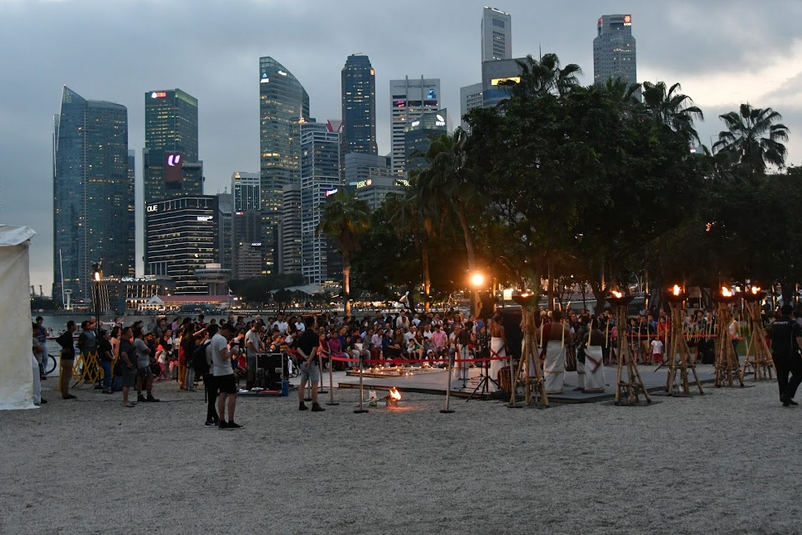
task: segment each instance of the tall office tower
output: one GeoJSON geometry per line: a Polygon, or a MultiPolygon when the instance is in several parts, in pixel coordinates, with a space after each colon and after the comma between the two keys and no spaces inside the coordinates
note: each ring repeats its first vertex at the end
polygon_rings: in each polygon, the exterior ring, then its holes
{"type": "Polygon", "coordinates": [[[260,171],[263,235],[261,240],[264,254],[262,271],[265,275],[280,272],[279,252],[280,246],[278,230],[281,220],[283,189],[285,185],[300,184],[300,125],[309,119],[309,96],[301,84],[286,68],[271,57],[261,57],[259,62],[260,134],[260,171]]]}
{"type": "Polygon", "coordinates": [[[287,184],[282,189],[281,221],[279,225],[277,233],[279,240],[278,255],[279,265],[283,274],[301,274],[302,254],[301,215],[301,189],[300,184],[287,184]]]}
{"type": "Polygon", "coordinates": [[[594,62],[594,83],[605,83],[609,79],[622,79],[630,84],[637,83],[636,56],[636,41],[632,34],[632,17],[628,14],[615,14],[611,15],[603,15],[597,22],[597,37],[593,40],[594,62]]]}
{"type": "Polygon", "coordinates": [[[146,205],[173,197],[203,194],[202,173],[199,169],[198,136],[198,100],[180,89],[152,91],[145,93],[145,147],[143,151],[144,181],[144,201],[146,205]]]}
{"type": "Polygon", "coordinates": [[[350,154],[346,154],[344,158],[345,162],[344,166],[345,170],[345,183],[350,185],[365,181],[380,171],[385,176],[389,176],[389,170],[386,156],[354,153],[350,154]]]}
{"type": "Polygon", "coordinates": [[[481,108],[483,105],[483,101],[482,82],[460,88],[460,99],[461,103],[460,110],[460,125],[466,132],[469,128],[468,124],[465,122],[464,117],[469,111],[475,108],[481,108]]]}
{"type": "Polygon", "coordinates": [[[482,95],[483,107],[488,108],[496,106],[502,101],[508,99],[511,95],[511,88],[503,83],[506,82],[520,82],[521,68],[517,61],[522,61],[526,58],[493,61],[482,63],[482,95]]]}
{"type": "MultiPolygon", "coordinates": [[[[302,153],[301,204],[302,265],[302,272],[305,284],[317,284],[338,277],[335,264],[341,268],[333,241],[325,236],[318,236],[316,230],[320,221],[325,200],[342,186],[339,175],[340,165],[340,134],[335,125],[330,121],[326,123],[307,123],[302,126],[302,153]]],[[[375,157],[368,153],[366,157],[375,157]]]]}
{"type": "Polygon", "coordinates": [[[434,139],[448,133],[447,108],[433,112],[425,112],[417,119],[408,123],[405,133],[405,164],[407,172],[426,168],[428,164],[425,155],[434,139]]]}
{"type": "Polygon", "coordinates": [[[222,269],[233,270],[233,193],[222,192],[217,194],[218,202],[217,222],[218,226],[218,244],[219,256],[217,262],[220,263],[222,269]]]}
{"type": "Polygon", "coordinates": [[[242,279],[260,277],[262,272],[261,192],[259,173],[235,172],[231,178],[231,188],[233,195],[232,264],[233,278],[242,279]]]}
{"type": "Polygon", "coordinates": [[[343,125],[342,138],[342,154],[357,153],[379,154],[376,139],[375,72],[367,55],[355,54],[348,57],[341,74],[342,116],[343,125]]]}
{"type": "Polygon", "coordinates": [[[63,304],[65,293],[70,292],[72,299],[91,299],[92,264],[102,261],[103,277],[123,277],[131,275],[135,265],[135,216],[134,181],[129,169],[127,108],[121,105],[102,101],[86,100],[64,85],[60,113],[54,116],[53,158],[54,300],[63,304]]]}
{"type": "Polygon", "coordinates": [[[236,172],[231,175],[231,190],[234,197],[234,210],[239,211],[254,210],[261,211],[260,182],[260,178],[259,173],[236,172]]]}
{"type": "Polygon", "coordinates": [[[208,284],[199,279],[196,272],[211,264],[219,265],[218,196],[212,196],[192,196],[178,197],[153,203],[146,205],[146,240],[148,244],[149,254],[146,270],[150,275],[171,277],[175,284],[175,295],[206,295],[208,291],[208,284]]]}
{"type": "Polygon", "coordinates": [[[440,79],[425,79],[422,75],[420,79],[411,79],[407,77],[403,80],[390,80],[390,89],[392,112],[391,121],[392,172],[401,175],[405,174],[405,155],[404,140],[405,128],[409,122],[419,118],[425,111],[437,111],[440,107],[440,79]]]}
{"type": "Polygon", "coordinates": [[[511,16],[507,13],[491,7],[484,7],[481,28],[481,44],[482,52],[481,57],[483,62],[504,59],[512,59],[511,21],[511,16]]]}

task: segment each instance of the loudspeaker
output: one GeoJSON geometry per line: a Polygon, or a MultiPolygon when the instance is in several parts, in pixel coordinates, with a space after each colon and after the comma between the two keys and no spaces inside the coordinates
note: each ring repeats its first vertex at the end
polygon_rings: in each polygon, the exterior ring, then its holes
{"type": "Polygon", "coordinates": [[[282,361],[283,353],[270,353],[257,355],[257,386],[271,390],[280,390],[283,370],[282,361]]]}

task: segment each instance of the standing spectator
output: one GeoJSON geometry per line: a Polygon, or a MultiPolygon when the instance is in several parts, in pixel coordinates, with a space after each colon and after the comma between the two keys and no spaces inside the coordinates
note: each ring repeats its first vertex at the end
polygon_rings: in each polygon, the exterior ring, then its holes
{"type": "Polygon", "coordinates": [[[212,370],[213,380],[219,393],[218,403],[219,429],[238,429],[242,427],[234,421],[237,392],[236,382],[232,364],[232,353],[228,346],[228,342],[233,337],[231,324],[224,324],[216,334],[212,337],[210,345],[212,353],[212,370]],[[228,421],[226,421],[225,410],[228,405],[228,421]]]}
{"type": "Polygon", "coordinates": [[[316,355],[320,342],[319,337],[315,330],[315,320],[314,316],[310,316],[305,319],[306,328],[299,339],[297,351],[299,358],[299,365],[301,372],[301,382],[298,390],[299,394],[299,410],[309,410],[304,402],[304,392],[307,382],[311,382],[312,398],[313,404],[312,411],[317,412],[321,412],[325,410],[318,404],[318,384],[320,380],[320,372],[316,355]]]}
{"type": "Polygon", "coordinates": [[[39,406],[44,403],[48,402],[41,397],[41,373],[43,357],[43,348],[37,337],[38,328],[36,323],[32,323],[32,343],[33,357],[32,362],[33,396],[33,401],[36,406],[39,406]]]}
{"type": "Polygon", "coordinates": [[[111,386],[112,372],[112,363],[114,359],[112,346],[110,340],[110,333],[106,330],[100,330],[100,339],[98,347],[98,360],[103,372],[103,386],[102,393],[107,394],[111,394],[112,392],[111,386]]]}
{"type": "Polygon", "coordinates": [[[265,345],[260,336],[261,324],[259,321],[254,321],[251,327],[248,331],[245,339],[247,360],[246,371],[247,375],[246,384],[246,389],[250,390],[254,386],[256,378],[257,358],[257,354],[265,352],[265,345]]]}
{"type": "Polygon", "coordinates": [[[143,402],[157,402],[160,401],[152,395],[153,377],[151,366],[151,351],[148,345],[149,338],[152,338],[152,333],[143,333],[141,329],[137,329],[134,333],[134,340],[133,344],[136,355],[137,376],[136,387],[138,395],[136,401],[143,402]],[[147,392],[147,397],[142,396],[142,391],[143,385],[147,392]]]}
{"type": "MultiPolygon", "coordinates": [[[[43,324],[43,317],[39,315],[36,319],[34,335],[42,349],[42,355],[47,357],[47,343],[48,331],[43,324]]],[[[43,372],[43,358],[41,361],[37,361],[40,369],[40,379],[46,381],[47,377],[43,372]]]]}
{"type": "Polygon", "coordinates": [[[802,381],[802,357],[799,352],[802,347],[802,328],[791,316],[793,308],[790,304],[784,304],[781,309],[781,317],[775,320],[771,325],[771,345],[772,357],[776,367],[780,399],[784,407],[799,405],[793,399],[798,388],[802,381]],[[791,377],[789,382],[789,372],[791,377]]]}
{"type": "Polygon", "coordinates": [[[77,329],[75,321],[69,320],[66,325],[67,330],[55,340],[61,346],[60,365],[61,370],[60,381],[60,388],[63,399],[76,399],[76,396],[69,393],[69,385],[72,375],[75,356],[75,350],[73,334],[77,329]]]}
{"type": "Polygon", "coordinates": [[[135,386],[137,372],[136,371],[136,357],[133,345],[133,333],[131,327],[125,327],[122,331],[119,352],[119,356],[121,367],[123,402],[123,406],[127,408],[131,408],[135,406],[129,399],[130,388],[135,386]]]}

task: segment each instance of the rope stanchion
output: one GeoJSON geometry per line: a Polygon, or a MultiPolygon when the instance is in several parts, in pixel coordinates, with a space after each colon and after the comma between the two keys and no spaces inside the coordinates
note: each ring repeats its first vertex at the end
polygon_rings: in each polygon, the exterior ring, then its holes
{"type": "Polygon", "coordinates": [[[448,380],[446,388],[446,395],[445,408],[439,411],[440,413],[447,414],[456,412],[452,409],[450,409],[450,398],[451,384],[453,365],[453,358],[450,358],[449,361],[448,372],[447,376],[448,380]]]}
{"type": "Polygon", "coordinates": [[[359,389],[360,393],[360,401],[359,408],[354,410],[354,414],[360,414],[370,412],[364,408],[364,386],[363,382],[364,376],[364,367],[362,355],[360,355],[359,370],[360,368],[360,385],[359,389]]]}
{"type": "Polygon", "coordinates": [[[325,404],[328,406],[336,406],[340,404],[334,400],[333,375],[333,363],[335,358],[332,354],[329,361],[329,388],[330,400],[325,404]]]}

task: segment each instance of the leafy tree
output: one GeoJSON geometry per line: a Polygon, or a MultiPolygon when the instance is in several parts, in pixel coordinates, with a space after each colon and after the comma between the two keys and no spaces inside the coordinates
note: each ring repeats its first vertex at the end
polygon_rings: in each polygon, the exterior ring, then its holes
{"type": "Polygon", "coordinates": [[[694,120],[705,120],[701,109],[693,105],[693,101],[689,96],[679,93],[681,87],[679,83],[675,83],[667,90],[665,82],[660,81],[656,83],[644,82],[642,95],[645,109],[658,125],[665,125],[684,138],[688,145],[694,143],[699,144],[700,140],[694,125],[694,120]]]}

